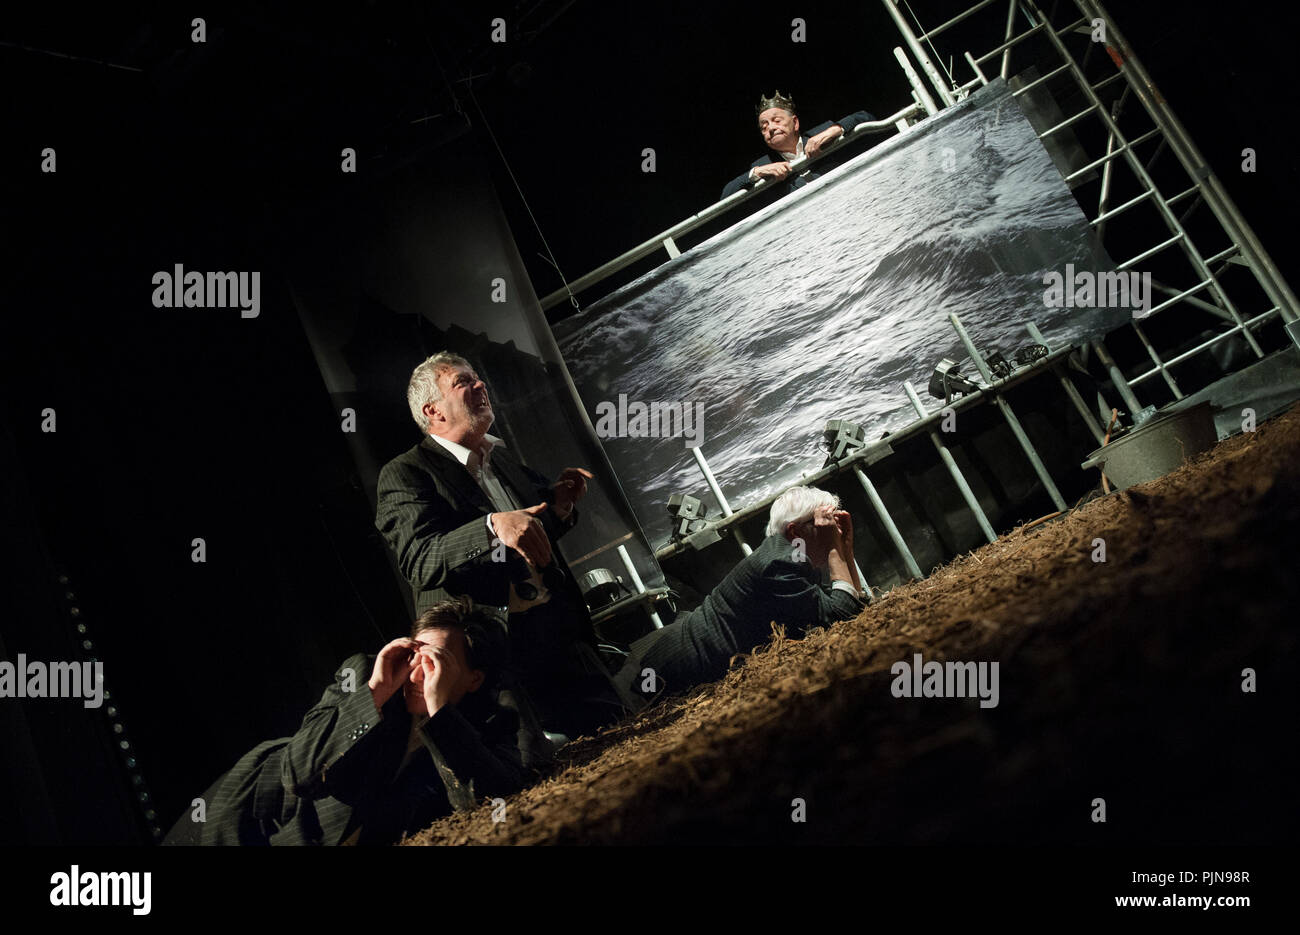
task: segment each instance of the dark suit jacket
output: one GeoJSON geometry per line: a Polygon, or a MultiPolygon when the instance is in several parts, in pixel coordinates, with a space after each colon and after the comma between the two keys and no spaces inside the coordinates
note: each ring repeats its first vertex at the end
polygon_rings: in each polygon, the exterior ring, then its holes
{"type": "Polygon", "coordinates": [[[400,691],[377,712],[367,684],[376,657],[357,653],[344,662],[332,683],[292,737],[263,743],[248,754],[216,785],[202,832],[202,844],[337,845],[359,834],[358,843],[391,843],[403,834],[417,832],[453,809],[474,809],[485,797],[507,796],[519,790],[551,762],[552,749],[525,698],[507,688],[485,687],[428,719],[417,733],[424,749],[416,749],[404,767],[412,722],[400,691]],[[350,669],[353,691],[344,691],[350,669]]]}
{"type": "MultiPolygon", "coordinates": [[[[492,561],[492,541],[484,518],[495,509],[464,466],[434,439],[429,438],[386,464],[379,474],[376,525],[396,555],[400,569],[410,582],[418,613],[449,596],[467,595],[479,603],[501,608],[508,604],[510,582],[528,576],[525,562],[512,550],[505,550],[506,562],[492,561]]],[[[623,712],[621,701],[597,652],[595,633],[584,598],[555,542],[577,522],[578,510],[561,522],[549,508],[538,516],[552,543],[553,561],[564,580],[551,586],[551,600],[508,619],[511,668],[537,707],[548,730],[574,735],[592,732],[623,712]]],[[[494,471],[523,507],[554,500],[549,481],[522,464],[508,449],[498,448],[491,455],[494,471]]]]}
{"type": "MultiPolygon", "coordinates": [[[[858,111],[837,121],[827,121],[816,126],[801,135],[805,143],[812,137],[836,124],[840,125],[846,135],[861,123],[873,121],[877,118],[865,111],[858,111]]],[[[833,167],[837,160],[832,159],[818,163],[816,168],[809,171],[806,177],[801,174],[790,179],[786,187],[786,194],[816,178],[833,167]]],[[[749,178],[748,171],[727,184],[722,191],[719,201],[742,189],[751,187],[755,182],[749,178]]],[[[755,169],[771,163],[783,161],[783,157],[778,153],[769,149],[766,154],[753,162],[750,168],[755,169]]]]}
{"type": "Polygon", "coordinates": [[[807,629],[857,617],[864,603],[848,592],[822,586],[820,571],[807,561],[794,561],[790,542],[778,534],[769,537],[740,563],[714,588],[698,608],[632,644],[628,661],[617,680],[640,697],[641,670],[647,667],[654,669],[660,691],[676,692],[723,677],[733,655],[750,651],[770,638],[772,622],[783,626],[788,634],[801,637],[807,629]]]}
{"type": "MultiPolygon", "coordinates": [[[[508,603],[511,576],[519,573],[523,560],[510,549],[507,562],[492,562],[492,539],[484,518],[496,510],[465,467],[432,438],[428,438],[385,465],[378,476],[376,526],[395,553],[399,568],[409,581],[414,597],[417,616],[431,605],[452,596],[467,595],[488,606],[503,607],[508,603]]],[[[491,463],[495,473],[525,507],[555,499],[549,483],[543,476],[521,464],[508,449],[499,447],[493,451],[491,463]]],[[[553,544],[577,522],[577,508],[562,522],[548,509],[538,516],[553,544]]],[[[577,590],[557,549],[553,559],[563,568],[573,591],[577,590]]],[[[585,606],[578,592],[578,607],[585,606]]]]}

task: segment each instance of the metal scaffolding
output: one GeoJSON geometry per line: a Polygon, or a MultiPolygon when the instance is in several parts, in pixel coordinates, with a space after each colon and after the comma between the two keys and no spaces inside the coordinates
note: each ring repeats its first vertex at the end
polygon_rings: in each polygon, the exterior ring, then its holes
{"type": "Polygon", "coordinates": [[[1032,66],[1041,74],[1012,92],[1019,98],[1042,86],[1059,103],[1082,98],[1079,110],[1038,134],[1043,141],[1090,119],[1100,123],[1105,149],[1064,177],[1067,183],[1078,183],[1101,170],[1097,199],[1077,198],[1102,243],[1124,223],[1132,221],[1126,232],[1139,228],[1158,242],[1117,264],[1119,271],[1129,271],[1176,246],[1186,261],[1184,282],[1156,284],[1166,299],[1129,325],[1150,358],[1150,367],[1128,377],[1114,367],[1100,342],[1097,348],[1133,415],[1140,409],[1133,388],[1159,376],[1176,400],[1186,395],[1170,369],[1238,334],[1258,359],[1266,355],[1253,332],[1278,315],[1287,325],[1300,321],[1300,303],[1149,75],[1111,15],[1095,0],[1078,0],[1054,5],[1055,19],[1045,15],[1036,0],[983,0],[927,31],[918,31],[905,15],[925,15],[925,0],[901,8],[898,0],[882,0],[908,46],[925,67],[931,57],[946,60],[936,41],[971,70],[964,84],[930,66],[922,69],[946,100],[957,100],[989,81],[985,68],[1000,58],[1000,76],[1010,78],[1013,51],[1023,69],[1032,66]],[[1179,305],[1193,307],[1217,317],[1224,327],[1209,340],[1170,356],[1153,341],[1142,323],[1179,305]],[[1166,151],[1175,156],[1187,183],[1172,194],[1154,178],[1152,168],[1166,151]],[[1000,16],[1002,42],[976,56],[970,48],[980,24],[978,15],[1000,16]],[[1250,291],[1240,279],[1230,283],[1227,273],[1245,271],[1269,300],[1269,308],[1243,313],[1250,291]],[[1203,203],[1215,219],[1197,234],[1202,242],[1212,238],[1210,251],[1201,248],[1186,225],[1189,217],[1203,203]],[[1110,204],[1119,169],[1127,168],[1135,193],[1118,206],[1110,204]],[[1141,205],[1153,208],[1159,224],[1143,223],[1129,214],[1141,205]],[[1131,98],[1141,105],[1140,115],[1127,106],[1131,98]],[[1138,151],[1149,144],[1149,155],[1143,160],[1138,151]],[[1081,60],[1070,48],[1083,51],[1081,60]]]}
{"type": "MultiPolygon", "coordinates": [[[[929,30],[916,20],[939,3],[881,0],[904,41],[893,53],[912,90],[912,102],[885,119],[862,125],[825,154],[864,136],[900,130],[956,104],[998,76],[1009,81],[1023,106],[1046,95],[1060,118],[1044,126],[1043,107],[1030,116],[1042,141],[1067,152],[1074,160],[1061,171],[1102,244],[1149,243],[1115,265],[1119,273],[1157,264],[1163,273],[1152,287],[1164,300],[1106,337],[1130,327],[1150,362],[1125,374],[1101,339],[1090,345],[1135,422],[1156,409],[1138,397],[1182,399],[1190,393],[1179,383],[1173,368],[1238,335],[1258,361],[1267,355],[1255,332],[1279,317],[1292,341],[1300,346],[1300,303],[1166,102],[1110,14],[1095,0],[1062,0],[1046,15],[1035,0],[981,0],[929,30]],[[1218,330],[1190,348],[1169,347],[1170,336],[1154,337],[1148,321],[1176,310],[1207,314],[1218,330]],[[948,74],[943,62],[963,63],[969,76],[948,74]],[[1157,164],[1166,152],[1173,156],[1182,173],[1157,164]],[[1191,216],[1202,204],[1210,211],[1192,229],[1191,216]]],[[[928,435],[985,539],[993,542],[996,533],[936,427],[942,414],[993,401],[1050,499],[1062,513],[1068,506],[1005,396],[1008,388],[1051,370],[1099,446],[1105,431],[1063,369],[1074,347],[1050,347],[1046,356],[1000,379],[996,377],[955,315],[949,321],[983,377],[985,388],[928,413],[910,382],[902,387],[918,419],[898,432],[800,480],[812,484],[849,471],[856,476],[893,547],[897,563],[911,578],[924,576],[865,469],[911,437],[928,435]]],[[[548,309],[660,249],[677,257],[676,239],[744,203],[767,187],[761,182],[706,209],[543,299],[548,309]]],[[[724,514],[710,528],[729,533],[747,554],[739,525],[770,504],[771,498],[733,512],[701,450],[695,448],[695,460],[724,514]]],[[[674,542],[655,553],[661,561],[693,548],[689,542],[674,542]]],[[[1028,320],[1026,330],[1035,343],[1046,344],[1034,323],[1028,320]]]]}

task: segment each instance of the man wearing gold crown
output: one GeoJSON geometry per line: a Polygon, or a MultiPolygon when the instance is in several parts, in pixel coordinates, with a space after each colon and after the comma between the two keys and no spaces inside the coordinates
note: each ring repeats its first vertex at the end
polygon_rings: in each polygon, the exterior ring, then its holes
{"type": "Polygon", "coordinates": [[[867,111],[858,111],[833,123],[827,122],[814,127],[806,134],[800,135],[800,123],[794,101],[777,90],[772,97],[762,96],[756,108],[759,133],[771,151],[754,162],[746,174],[739,176],[724,187],[721,199],[750,186],[762,178],[773,182],[789,179],[788,191],[792,191],[820,176],[821,172],[808,169],[794,176],[789,163],[802,156],[814,157],[826,145],[851,131],[861,123],[876,119],[867,111]]]}

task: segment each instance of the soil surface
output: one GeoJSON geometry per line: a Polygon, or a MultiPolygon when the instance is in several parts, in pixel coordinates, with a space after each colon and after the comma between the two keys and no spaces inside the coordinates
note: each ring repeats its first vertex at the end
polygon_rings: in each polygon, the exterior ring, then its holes
{"type": "Polygon", "coordinates": [[[1085,502],[1059,517],[1025,526],[877,599],[858,618],[794,641],[777,634],[769,645],[736,660],[726,678],[562,749],[559,771],[507,801],[505,820],[494,822],[491,805],[444,819],[407,844],[922,843],[1282,843],[1296,834],[1297,594],[1296,532],[1300,516],[1300,412],[1299,405],[1250,432],[1231,437],[1162,479],[1085,502]],[[894,697],[891,666],[918,653],[926,660],[998,662],[998,704],[982,708],[978,698],[894,697]],[[1094,561],[1101,538],[1106,561],[1094,561]]]}

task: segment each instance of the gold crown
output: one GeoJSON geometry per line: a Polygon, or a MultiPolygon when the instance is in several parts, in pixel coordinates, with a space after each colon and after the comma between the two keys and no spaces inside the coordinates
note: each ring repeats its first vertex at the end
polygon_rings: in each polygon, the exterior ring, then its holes
{"type": "Polygon", "coordinates": [[[772,97],[761,96],[756,109],[756,116],[761,115],[763,111],[775,107],[787,110],[793,114],[797,114],[794,102],[792,98],[784,95],[777,89],[772,97]]]}

